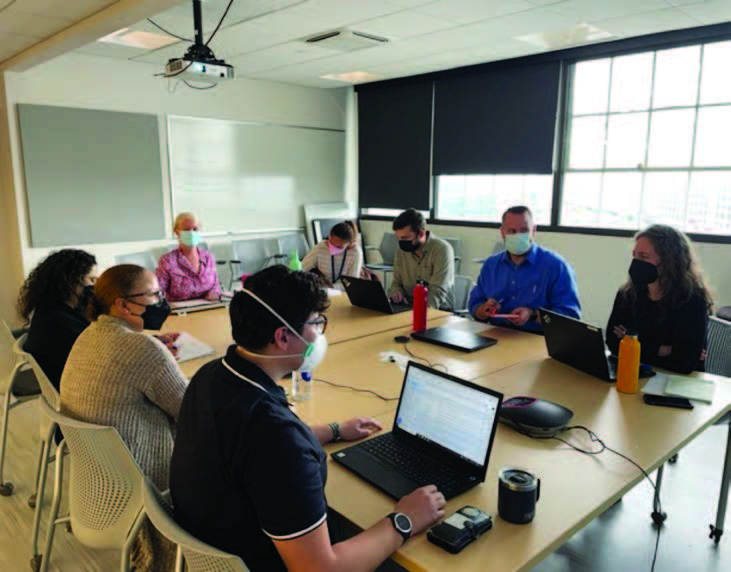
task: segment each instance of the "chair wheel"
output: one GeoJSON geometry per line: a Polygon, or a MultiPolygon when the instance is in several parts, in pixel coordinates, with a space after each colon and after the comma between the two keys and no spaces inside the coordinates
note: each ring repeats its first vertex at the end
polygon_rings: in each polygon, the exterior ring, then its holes
{"type": "Polygon", "coordinates": [[[652,511],[651,516],[652,520],[658,525],[662,525],[667,518],[667,514],[664,512],[652,511]]]}
{"type": "Polygon", "coordinates": [[[42,556],[41,554],[37,554],[31,558],[30,563],[31,571],[34,572],[39,572],[41,567],[42,556]]]}
{"type": "Polygon", "coordinates": [[[28,498],[27,503],[27,504],[30,508],[35,509],[36,507],[36,499],[37,495],[33,494],[28,498]]]}
{"type": "Polygon", "coordinates": [[[0,496],[10,496],[12,495],[14,490],[14,486],[11,482],[7,482],[7,483],[0,484],[0,496]]]}

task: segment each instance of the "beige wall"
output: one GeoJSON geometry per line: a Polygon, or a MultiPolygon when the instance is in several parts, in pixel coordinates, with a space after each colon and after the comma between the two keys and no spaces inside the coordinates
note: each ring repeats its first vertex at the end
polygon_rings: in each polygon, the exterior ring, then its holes
{"type": "MultiPolygon", "coordinates": [[[[537,240],[543,245],[559,253],[571,263],[577,275],[584,320],[605,327],[617,288],[626,278],[627,269],[631,260],[632,239],[628,238],[605,237],[562,233],[539,233],[537,240]]],[[[481,266],[472,262],[472,258],[482,258],[490,254],[500,239],[498,230],[467,227],[432,225],[431,229],[439,236],[461,238],[463,242],[462,264],[461,273],[476,278],[481,266]]],[[[695,248],[706,276],[715,293],[718,305],[731,305],[731,245],[696,243],[695,248]]],[[[363,221],[362,228],[367,245],[378,246],[383,233],[391,230],[391,222],[377,221],[363,221]]]]}

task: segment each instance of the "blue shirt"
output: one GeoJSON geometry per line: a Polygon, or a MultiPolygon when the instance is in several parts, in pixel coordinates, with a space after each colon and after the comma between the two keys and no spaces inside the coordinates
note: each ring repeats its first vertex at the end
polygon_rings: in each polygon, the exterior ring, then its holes
{"type": "MultiPolygon", "coordinates": [[[[487,300],[491,298],[500,303],[499,314],[507,314],[519,307],[534,309],[542,307],[570,317],[579,318],[581,310],[576,279],[573,270],[561,256],[534,243],[526,257],[518,267],[513,263],[507,252],[503,251],[488,258],[484,263],[476,284],[469,297],[469,312],[474,315],[477,308],[487,300]]],[[[523,327],[527,329],[542,330],[541,324],[530,322],[523,327]]],[[[494,323],[500,325],[507,324],[508,320],[495,319],[494,323]]]]}

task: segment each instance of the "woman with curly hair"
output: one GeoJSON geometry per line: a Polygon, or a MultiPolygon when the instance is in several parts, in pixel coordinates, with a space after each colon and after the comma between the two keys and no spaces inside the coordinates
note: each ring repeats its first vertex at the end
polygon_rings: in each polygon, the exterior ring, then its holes
{"type": "Polygon", "coordinates": [[[620,341],[629,330],[637,333],[641,344],[641,361],[645,363],[682,373],[704,369],[707,321],[713,306],[713,300],[696,262],[690,241],[684,234],[669,226],[653,225],[636,235],[629,275],[630,279],[617,293],[607,327],[606,342],[613,355],[618,353],[620,341]]]}
{"type": "Polygon", "coordinates": [[[58,390],[62,373],[72,347],[78,337],[89,325],[86,308],[96,277],[96,259],[91,253],[75,249],[64,249],[52,253],[33,269],[21,288],[18,304],[20,314],[30,325],[24,349],[34,357],[51,382],[58,390]]]}

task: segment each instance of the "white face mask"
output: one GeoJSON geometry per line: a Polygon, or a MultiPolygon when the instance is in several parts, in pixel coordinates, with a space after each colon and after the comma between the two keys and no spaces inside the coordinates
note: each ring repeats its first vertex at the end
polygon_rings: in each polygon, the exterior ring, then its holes
{"type": "Polygon", "coordinates": [[[245,292],[257,301],[268,310],[277,318],[297,337],[306,345],[305,350],[300,354],[288,354],[272,356],[255,353],[247,351],[247,352],[260,358],[269,359],[274,359],[302,357],[304,362],[298,367],[299,371],[311,372],[322,363],[327,352],[328,344],[326,337],[318,332],[314,341],[309,342],[280,315],[274,309],[252,292],[244,288],[245,292]]]}

